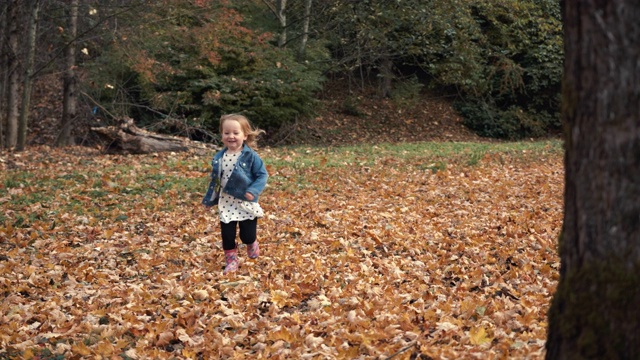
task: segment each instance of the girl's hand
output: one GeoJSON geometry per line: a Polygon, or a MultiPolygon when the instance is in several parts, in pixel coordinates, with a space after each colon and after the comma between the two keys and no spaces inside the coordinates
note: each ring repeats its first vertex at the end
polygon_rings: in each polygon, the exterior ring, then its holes
{"type": "Polygon", "coordinates": [[[245,193],[245,198],[250,201],[253,201],[254,200],[254,196],[250,193],[246,192],[248,193],[245,193]]]}

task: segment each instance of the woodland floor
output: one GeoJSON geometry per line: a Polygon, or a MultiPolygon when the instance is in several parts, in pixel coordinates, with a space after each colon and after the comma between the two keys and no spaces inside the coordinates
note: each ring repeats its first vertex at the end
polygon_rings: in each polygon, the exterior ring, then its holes
{"type": "Polygon", "coordinates": [[[467,131],[445,100],[432,97],[410,110],[400,111],[388,101],[360,99],[361,116],[348,116],[331,108],[342,108],[342,99],[326,99],[328,106],[314,121],[291,129],[287,142],[311,134],[321,146],[265,147],[260,150],[270,173],[269,185],[260,199],[266,215],[260,220],[259,233],[262,255],[256,260],[248,260],[240,246],[241,269],[231,277],[221,275],[224,263],[215,213],[205,211],[198,203],[207,182],[211,154],[185,153],[139,156],[101,155],[97,149],[34,147],[23,153],[0,153],[0,358],[49,359],[71,358],[138,359],[543,359],[546,334],[546,312],[557,282],[559,262],[555,249],[562,218],[563,169],[561,152],[552,141],[535,151],[493,151],[471,163],[442,158],[417,145],[414,151],[398,151],[388,143],[438,141],[435,149],[453,149],[463,155],[474,151],[474,142],[486,142],[467,131]],[[361,148],[341,147],[361,143],[361,148]]]}

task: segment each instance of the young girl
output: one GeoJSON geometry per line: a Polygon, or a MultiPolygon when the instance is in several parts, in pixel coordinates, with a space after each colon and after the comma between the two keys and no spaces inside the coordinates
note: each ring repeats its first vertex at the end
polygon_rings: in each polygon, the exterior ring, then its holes
{"type": "Polygon", "coordinates": [[[238,267],[238,262],[236,242],[236,230],[238,226],[241,240],[246,245],[248,257],[254,259],[259,256],[259,245],[256,239],[257,219],[263,216],[263,211],[258,203],[259,196],[265,187],[269,175],[261,158],[252,148],[256,148],[257,136],[265,131],[253,128],[245,116],[236,114],[230,114],[220,117],[220,132],[224,148],[213,156],[211,181],[206,194],[202,202],[207,208],[217,204],[219,212],[222,238],[226,264],[224,274],[236,271],[238,267]]]}

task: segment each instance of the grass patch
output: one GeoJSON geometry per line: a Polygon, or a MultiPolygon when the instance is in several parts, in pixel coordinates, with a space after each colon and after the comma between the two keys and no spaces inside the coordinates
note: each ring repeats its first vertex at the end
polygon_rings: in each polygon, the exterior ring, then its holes
{"type": "MultiPolygon", "coordinates": [[[[169,159],[147,158],[108,158],[101,164],[99,159],[85,164],[71,163],[67,166],[61,166],[52,171],[50,167],[5,171],[0,177],[0,198],[4,199],[3,205],[9,212],[0,213],[0,224],[7,223],[25,227],[36,221],[46,221],[46,213],[62,214],[66,213],[104,218],[103,213],[113,211],[124,212],[139,205],[154,211],[170,211],[176,202],[157,201],[168,197],[180,199],[179,203],[198,201],[206,189],[208,182],[208,168],[203,172],[202,158],[177,156],[169,159]]],[[[475,166],[488,162],[539,161],[551,156],[558,157],[563,151],[562,142],[558,140],[499,143],[441,143],[427,142],[392,144],[388,143],[339,147],[313,147],[305,146],[265,149],[262,154],[272,176],[269,181],[269,188],[294,194],[305,189],[318,190],[323,183],[316,180],[325,176],[323,169],[341,170],[351,168],[355,171],[366,171],[375,167],[425,170],[433,173],[460,166],[475,166]]]]}
{"type": "Polygon", "coordinates": [[[322,148],[316,147],[292,147],[275,150],[284,152],[284,155],[273,157],[264,157],[267,163],[277,167],[287,167],[295,169],[303,169],[314,167],[371,166],[379,163],[381,159],[396,159],[401,162],[421,164],[439,163],[438,168],[444,168],[446,164],[469,166],[477,165],[482,159],[497,159],[501,156],[524,161],[533,160],[537,161],[542,158],[560,155],[563,151],[562,142],[558,140],[532,141],[501,143],[440,143],[428,142],[393,144],[389,143],[380,144],[322,148]]]}

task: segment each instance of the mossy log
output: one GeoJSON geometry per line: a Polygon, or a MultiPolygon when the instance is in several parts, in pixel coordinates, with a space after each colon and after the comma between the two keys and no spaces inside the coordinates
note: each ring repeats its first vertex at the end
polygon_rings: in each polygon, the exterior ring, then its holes
{"type": "Polygon", "coordinates": [[[200,149],[207,150],[213,148],[213,146],[181,137],[159,134],[142,129],[136,126],[133,119],[126,117],[119,120],[117,126],[99,127],[91,127],[92,132],[99,136],[105,143],[104,152],[111,154],[144,154],[160,152],[180,152],[192,149],[200,149]]]}

